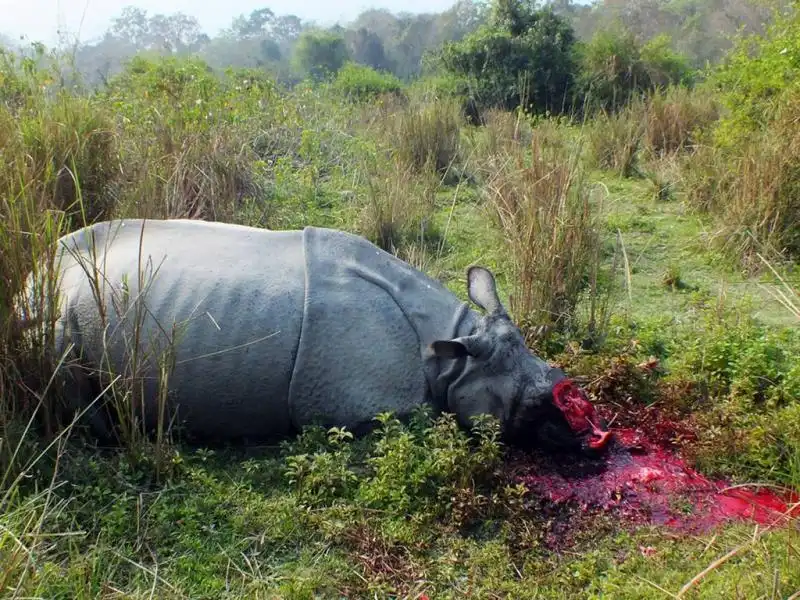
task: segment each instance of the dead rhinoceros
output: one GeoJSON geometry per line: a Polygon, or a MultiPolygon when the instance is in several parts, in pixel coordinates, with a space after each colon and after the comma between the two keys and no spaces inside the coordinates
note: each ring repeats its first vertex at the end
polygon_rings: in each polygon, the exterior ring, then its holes
{"type": "MultiPolygon", "coordinates": [[[[380,412],[392,411],[401,418],[423,403],[456,415],[461,426],[468,426],[472,416],[487,413],[499,418],[505,440],[515,445],[543,444],[549,447],[600,450],[608,439],[590,404],[564,373],[530,353],[499,299],[491,272],[475,266],[468,271],[468,297],[488,314],[482,317],[438,282],[356,235],[312,226],[299,231],[273,231],[215,222],[135,219],[97,223],[61,238],[60,307],[55,350],[62,354],[71,343],[80,364],[124,375],[132,364],[139,366],[145,421],[152,428],[158,420],[159,374],[167,371],[168,410],[178,409],[177,418],[186,433],[202,438],[259,438],[289,435],[310,423],[364,430],[380,412]]],[[[80,374],[72,394],[85,407],[101,387],[80,374]]]]}

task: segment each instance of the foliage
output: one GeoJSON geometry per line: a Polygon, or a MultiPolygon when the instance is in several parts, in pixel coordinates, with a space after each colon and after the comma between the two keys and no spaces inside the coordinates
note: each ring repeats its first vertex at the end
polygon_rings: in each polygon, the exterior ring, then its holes
{"type": "Polygon", "coordinates": [[[708,319],[671,344],[674,357],[672,364],[673,375],[700,383],[716,406],[699,417],[709,429],[698,451],[703,466],[709,469],[722,469],[746,477],[769,472],[771,477],[788,485],[797,485],[796,461],[800,453],[797,433],[800,429],[800,388],[797,377],[800,363],[800,339],[797,330],[770,331],[751,319],[727,316],[721,319],[708,319]]]}
{"type": "Polygon", "coordinates": [[[673,42],[669,35],[662,33],[649,40],[641,46],[640,56],[652,86],[658,89],[663,89],[671,85],[692,86],[695,74],[689,62],[688,57],[675,51],[673,47],[673,42]]]}
{"type": "MultiPolygon", "coordinates": [[[[127,61],[136,56],[197,56],[216,69],[259,67],[283,83],[295,84],[299,75],[293,69],[292,59],[301,32],[320,29],[317,25],[291,14],[279,15],[266,8],[259,8],[233,18],[230,24],[213,36],[203,32],[195,17],[179,12],[169,14],[151,13],[139,8],[125,6],[113,20],[110,29],[94,40],[83,42],[73,32],[61,31],[61,40],[74,46],[75,67],[83,79],[93,85],[104,85],[107,80],[121,71],[127,61]]],[[[560,0],[546,5],[573,28],[577,39],[590,40],[595,33],[621,22],[643,45],[669,38],[674,50],[695,69],[717,63],[739,30],[760,33],[771,18],[768,6],[784,7],[789,0],[727,0],[723,2],[705,2],[701,0],[666,0],[662,2],[642,2],[627,0],[589,4],[560,0]]],[[[413,79],[423,73],[426,56],[436,53],[445,42],[459,42],[488,21],[492,4],[481,0],[459,0],[444,11],[416,14],[367,9],[350,23],[331,27],[327,31],[344,37],[351,59],[355,62],[391,72],[404,82],[413,79]]],[[[681,65],[665,56],[657,63],[668,69],[681,65]]],[[[520,11],[509,4],[505,10],[508,16],[520,15],[520,11]]],[[[521,7],[534,5],[526,1],[521,7]]]]}
{"type": "Polygon", "coordinates": [[[686,179],[693,184],[689,189],[689,198],[695,207],[718,216],[723,226],[717,241],[729,257],[742,263],[747,268],[762,268],[757,253],[779,256],[800,256],[800,241],[798,234],[798,140],[795,124],[800,106],[800,90],[795,83],[797,68],[794,58],[800,48],[799,23],[796,9],[776,17],[763,36],[750,36],[741,39],[725,63],[710,76],[709,85],[718,95],[723,111],[720,119],[709,133],[710,146],[702,152],[697,161],[687,162],[686,179]]]}
{"type": "Polygon", "coordinates": [[[380,72],[367,66],[357,64],[349,61],[339,70],[333,83],[333,88],[339,93],[349,99],[360,101],[370,100],[385,94],[398,94],[402,89],[402,82],[393,75],[389,73],[380,72]]]}
{"type": "Polygon", "coordinates": [[[624,29],[618,28],[599,31],[580,50],[581,61],[580,88],[588,98],[589,107],[610,111],[614,111],[626,105],[634,95],[649,86],[649,76],[640,58],[640,50],[632,33],[624,29]]]}
{"type": "Polygon", "coordinates": [[[645,43],[661,36],[668,36],[674,43],[675,51],[687,57],[692,67],[703,68],[710,64],[716,64],[730,49],[736,36],[741,33],[759,33],[771,19],[773,9],[786,7],[791,1],[781,0],[766,2],[758,0],[728,0],[724,1],[688,0],[667,0],[656,2],[643,2],[636,0],[618,0],[587,5],[570,2],[555,3],[561,13],[568,17],[582,40],[589,40],[596,32],[620,25],[632,32],[635,38],[645,43]]]}
{"type": "Polygon", "coordinates": [[[344,38],[340,35],[326,31],[305,31],[300,36],[294,51],[294,59],[296,67],[302,72],[308,74],[316,80],[320,80],[332,77],[342,68],[348,59],[349,53],[344,38]]]}
{"type": "MultiPolygon", "coordinates": [[[[530,340],[587,387],[600,407],[615,413],[619,403],[674,409],[697,425],[698,440],[684,449],[705,470],[734,478],[796,486],[800,480],[800,427],[797,317],[758,285],[771,282],[726,269],[710,239],[760,239],[789,249],[794,236],[797,110],[793,94],[787,92],[763,133],[732,149],[703,145],[717,112],[708,96],[679,85],[577,127],[566,119],[530,118],[522,111],[485,110],[482,128],[464,124],[464,78],[438,74],[393,94],[346,101],[336,87],[305,82],[285,89],[262,69],[215,71],[197,57],[136,58],[101,90],[73,88],[44,53],[0,65],[0,532],[0,588],[18,597],[403,597],[581,597],[657,598],[682,586],[705,565],[744,543],[753,544],[693,586],[696,597],[774,597],[791,595],[798,579],[796,528],[766,531],[754,545],[752,527],[727,525],[707,534],[684,537],[657,527],[631,532],[588,510],[587,529],[564,533],[564,516],[585,511],[559,507],[507,480],[520,457],[502,448],[494,421],[479,423],[470,435],[448,415],[380,416],[372,433],[356,440],[347,430],[309,429],[277,448],[193,448],[167,438],[158,443],[133,436],[123,449],[99,448],[50,418],[61,397],[52,376],[58,359],[44,351],[53,326],[48,318],[26,338],[13,303],[29,272],[48,265],[56,239],[90,217],[159,215],[217,219],[279,229],[314,224],[360,232],[438,277],[464,299],[463,270],[474,263],[491,266],[530,340]],[[714,213],[686,214],[684,202],[653,202],[651,181],[587,169],[603,138],[611,138],[634,173],[682,163],[682,197],[714,213]],[[626,296],[619,307],[610,301],[620,263],[624,263],[626,296]],[[642,151],[629,151],[633,125],[642,151]],[[560,335],[542,340],[549,327],[560,335]]],[[[238,22],[236,36],[258,42],[271,36],[292,38],[292,28],[263,12],[238,22]]],[[[407,18],[403,35],[408,44],[425,37],[428,20],[407,18]]],[[[776,263],[787,290],[798,288],[795,264],[776,263]]],[[[45,276],[32,301],[41,306],[53,281],[45,276]]],[[[384,36],[387,54],[397,55],[397,36],[384,36]]]]}
{"type": "Polygon", "coordinates": [[[641,97],[647,91],[663,89],[670,85],[691,83],[691,71],[687,59],[672,50],[670,38],[663,36],[656,37],[642,46],[631,31],[618,25],[607,29],[597,31],[591,39],[580,47],[580,73],[578,85],[581,94],[587,96],[585,109],[594,110],[616,111],[627,105],[632,99],[641,97]]]}
{"type": "Polygon", "coordinates": [[[798,96],[797,78],[800,52],[800,18],[796,10],[796,3],[792,2],[792,10],[783,15],[777,14],[762,36],[756,34],[742,37],[720,66],[711,73],[708,84],[719,97],[719,101],[726,110],[726,114],[714,133],[715,142],[721,147],[734,148],[747,144],[750,136],[765,130],[780,112],[785,100],[798,96]]]}
{"type": "Polygon", "coordinates": [[[521,106],[535,112],[561,112],[569,102],[575,71],[573,56],[574,35],[568,23],[548,9],[534,9],[524,0],[496,0],[490,22],[460,41],[445,45],[441,54],[442,65],[449,72],[468,79],[472,94],[479,106],[512,109],[521,106]]]}

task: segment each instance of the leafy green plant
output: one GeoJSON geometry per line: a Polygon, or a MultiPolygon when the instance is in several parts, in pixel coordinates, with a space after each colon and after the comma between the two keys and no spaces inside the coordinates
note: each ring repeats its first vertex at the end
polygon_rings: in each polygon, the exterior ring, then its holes
{"type": "Polygon", "coordinates": [[[293,453],[287,456],[285,474],[288,482],[297,493],[301,501],[316,505],[320,503],[328,503],[340,497],[347,497],[357,481],[357,476],[349,467],[352,453],[349,442],[353,437],[352,433],[340,428],[333,428],[328,431],[324,447],[312,453],[293,453]]]}
{"type": "Polygon", "coordinates": [[[547,8],[533,9],[528,3],[517,0],[506,0],[494,3],[490,21],[460,41],[445,44],[439,58],[446,72],[468,79],[471,95],[481,108],[513,109],[519,106],[537,113],[552,112],[559,113],[569,106],[576,69],[573,55],[574,33],[566,19],[547,8]]]}
{"type": "Polygon", "coordinates": [[[388,510],[397,515],[412,512],[421,512],[432,517],[444,516],[449,512],[450,500],[456,492],[487,481],[501,457],[498,439],[500,426],[485,419],[478,422],[474,430],[477,447],[473,446],[469,437],[458,425],[453,415],[445,414],[437,418],[428,426],[404,428],[396,418],[388,414],[380,414],[378,418],[380,428],[373,452],[369,459],[372,475],[360,485],[358,497],[372,507],[388,510]]]}
{"type": "Polygon", "coordinates": [[[351,62],[347,62],[338,72],[332,84],[334,90],[349,99],[357,101],[365,101],[374,99],[385,94],[398,94],[402,89],[402,82],[392,74],[378,71],[367,66],[351,62]]]}

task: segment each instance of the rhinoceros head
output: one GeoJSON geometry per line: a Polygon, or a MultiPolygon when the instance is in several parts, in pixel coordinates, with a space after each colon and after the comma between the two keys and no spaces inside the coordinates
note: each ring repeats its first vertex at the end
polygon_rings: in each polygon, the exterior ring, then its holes
{"type": "Polygon", "coordinates": [[[595,453],[604,449],[611,436],[581,389],[559,369],[551,367],[543,360],[530,352],[518,327],[513,323],[498,296],[493,275],[485,268],[473,267],[467,271],[469,298],[487,313],[479,318],[476,330],[469,335],[449,340],[437,340],[431,344],[432,351],[439,358],[457,360],[459,365],[447,391],[447,410],[452,411],[463,425],[468,426],[473,416],[489,413],[501,421],[504,438],[512,445],[524,447],[540,446],[553,450],[573,450],[595,453]]]}

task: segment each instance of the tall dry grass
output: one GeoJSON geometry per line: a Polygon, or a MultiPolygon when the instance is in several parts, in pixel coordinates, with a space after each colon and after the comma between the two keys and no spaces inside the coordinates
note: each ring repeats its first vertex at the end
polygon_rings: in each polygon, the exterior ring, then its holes
{"type": "Polygon", "coordinates": [[[719,108],[710,95],[675,85],[665,90],[656,90],[644,98],[635,98],[615,113],[601,112],[586,126],[590,162],[593,166],[615,172],[624,178],[644,173],[648,168],[659,170],[662,163],[676,160],[678,156],[696,151],[704,134],[719,117],[719,108]]]}
{"type": "Polygon", "coordinates": [[[719,224],[713,241],[725,254],[751,272],[756,272],[764,268],[759,254],[766,256],[772,261],[800,256],[800,137],[796,125],[800,109],[800,103],[787,105],[781,115],[762,132],[750,138],[750,143],[730,148],[713,145],[702,146],[684,159],[682,173],[687,204],[695,210],[713,215],[719,224]]]}
{"type": "Polygon", "coordinates": [[[719,118],[719,107],[711,95],[703,92],[691,90],[682,86],[672,86],[664,90],[656,90],[646,98],[643,109],[645,122],[644,129],[644,147],[652,158],[659,159],[668,158],[678,153],[693,150],[705,132],[719,118]]]}
{"type": "Polygon", "coordinates": [[[355,218],[356,228],[359,233],[388,252],[399,255],[412,245],[424,245],[432,232],[432,218],[435,207],[436,192],[439,186],[439,178],[430,172],[419,175],[415,174],[414,168],[403,162],[397,161],[373,163],[367,170],[366,179],[366,192],[363,199],[355,207],[355,218]]]}
{"type": "Polygon", "coordinates": [[[461,130],[465,123],[458,101],[446,98],[434,101],[412,100],[388,116],[383,125],[380,134],[385,136],[396,160],[413,168],[416,173],[431,171],[444,175],[455,166],[459,158],[459,151],[461,143],[461,130]]]}
{"type": "Polygon", "coordinates": [[[532,127],[521,111],[513,112],[497,109],[488,109],[483,116],[484,125],[478,132],[472,131],[473,135],[471,137],[473,153],[478,156],[483,156],[496,154],[512,143],[517,143],[527,147],[532,141],[532,127]]]}
{"type": "MultiPolygon", "coordinates": [[[[53,356],[58,301],[56,274],[56,242],[61,236],[93,222],[118,217],[182,217],[232,220],[244,194],[253,194],[250,166],[255,156],[245,137],[253,132],[225,120],[197,120],[189,125],[135,103],[120,105],[115,99],[51,86],[42,91],[40,71],[19,69],[13,63],[3,63],[3,77],[25,92],[14,103],[2,94],[0,105],[0,369],[0,438],[9,441],[32,416],[48,438],[70,427],[75,410],[86,408],[68,404],[68,388],[82,385],[79,371],[67,368],[73,357],[53,356]],[[30,274],[33,285],[24,303],[21,295],[30,274]]],[[[135,410],[142,365],[149,360],[165,383],[168,378],[169,348],[159,357],[141,357],[138,348],[129,348],[130,364],[117,374],[107,365],[95,365],[118,428],[118,442],[135,452],[150,438],[135,410]]],[[[0,468],[12,468],[16,458],[7,452],[14,444],[0,446],[0,468]]],[[[158,459],[163,456],[169,431],[157,430],[154,442],[158,459]]],[[[86,271],[99,277],[93,264],[86,271]]]]}
{"type": "Polygon", "coordinates": [[[587,139],[589,154],[589,164],[598,168],[614,172],[622,177],[630,177],[636,173],[640,150],[645,138],[647,120],[640,102],[633,102],[620,111],[611,113],[606,111],[599,112],[592,122],[586,126],[587,139]]]}
{"type": "Polygon", "coordinates": [[[87,98],[58,92],[53,98],[30,97],[23,108],[0,104],[0,135],[2,162],[0,171],[0,328],[0,424],[10,432],[11,422],[28,417],[38,410],[46,431],[52,435],[58,428],[58,404],[56,399],[43,403],[43,390],[47,388],[51,373],[59,358],[49,354],[54,334],[54,317],[48,309],[48,299],[56,300],[56,280],[44,275],[54,267],[56,239],[91,219],[107,216],[110,210],[107,191],[116,175],[115,154],[116,137],[107,114],[87,98]],[[30,272],[39,284],[33,287],[27,304],[34,314],[17,311],[17,302],[30,272]]]}
{"type": "Polygon", "coordinates": [[[591,286],[601,261],[601,242],[597,215],[580,161],[580,147],[564,143],[552,143],[553,131],[536,127],[532,132],[530,145],[524,146],[512,141],[485,159],[483,168],[487,179],[486,189],[492,213],[504,235],[508,260],[511,270],[509,279],[511,289],[510,308],[533,342],[554,331],[563,331],[575,324],[576,308],[587,288],[591,286]]]}

